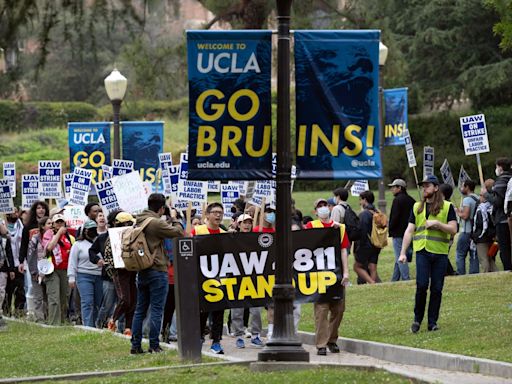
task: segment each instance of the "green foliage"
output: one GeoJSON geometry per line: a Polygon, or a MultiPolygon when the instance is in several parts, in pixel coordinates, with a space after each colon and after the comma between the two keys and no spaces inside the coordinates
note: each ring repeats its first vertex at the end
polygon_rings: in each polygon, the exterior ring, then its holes
{"type": "MultiPolygon", "coordinates": [[[[188,97],[171,101],[163,101],[141,100],[123,102],[121,109],[121,119],[125,121],[148,120],[157,120],[163,117],[175,120],[181,120],[188,117],[188,97]]],[[[98,109],[98,113],[102,120],[111,121],[113,112],[111,104],[108,104],[98,109]]]]}
{"type": "Polygon", "coordinates": [[[500,20],[494,25],[493,30],[497,35],[501,36],[500,47],[505,51],[509,51],[512,47],[512,1],[508,0],[485,0],[484,3],[489,7],[494,9],[498,13],[500,20]]]}
{"type": "Polygon", "coordinates": [[[55,126],[66,127],[68,122],[75,121],[92,121],[97,120],[97,115],[96,108],[90,104],[77,102],[60,102],[56,103],[44,102],[33,102],[23,103],[4,100],[0,102],[0,132],[8,132],[21,131],[31,129],[40,129],[46,127],[55,126]]]}

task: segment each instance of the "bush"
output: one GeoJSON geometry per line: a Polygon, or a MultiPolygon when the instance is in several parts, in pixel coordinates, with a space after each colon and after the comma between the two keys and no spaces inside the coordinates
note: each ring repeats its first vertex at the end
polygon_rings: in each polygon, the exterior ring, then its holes
{"type": "MultiPolygon", "coordinates": [[[[153,101],[149,100],[129,101],[123,102],[120,115],[122,121],[156,120],[164,117],[177,120],[185,119],[188,115],[188,97],[171,101],[153,101]]],[[[109,104],[99,108],[98,113],[104,121],[111,121],[113,114],[112,106],[109,104]]]]}
{"type": "Polygon", "coordinates": [[[0,101],[0,132],[5,132],[22,131],[30,129],[38,129],[48,127],[60,127],[65,128],[68,122],[75,121],[93,121],[98,120],[98,115],[95,107],[91,104],[79,102],[29,102],[25,103],[10,101],[0,101]]]}

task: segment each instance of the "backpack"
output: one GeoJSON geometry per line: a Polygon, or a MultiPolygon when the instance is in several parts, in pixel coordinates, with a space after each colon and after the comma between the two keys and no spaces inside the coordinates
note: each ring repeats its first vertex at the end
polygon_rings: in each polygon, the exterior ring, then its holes
{"type": "Polygon", "coordinates": [[[472,238],[474,237],[473,233],[474,227],[474,223],[476,215],[480,201],[475,195],[469,195],[470,198],[474,201],[475,201],[475,206],[473,214],[473,216],[469,219],[471,228],[470,237],[472,238]]]}
{"type": "Polygon", "coordinates": [[[146,218],[140,226],[128,228],[123,232],[121,242],[121,256],[125,265],[125,269],[129,271],[139,271],[153,267],[155,255],[150,252],[147,242],[146,235],[144,231],[153,218],[149,218],[146,218]]]}
{"type": "Polygon", "coordinates": [[[352,242],[356,241],[361,239],[361,231],[359,218],[348,204],[344,206],[345,210],[344,222],[348,238],[352,242]]]}
{"type": "Polygon", "coordinates": [[[373,215],[372,220],[372,226],[371,235],[368,236],[372,245],[377,248],[383,248],[388,245],[388,226],[387,228],[388,220],[385,214],[378,211],[372,211],[373,215]]]}

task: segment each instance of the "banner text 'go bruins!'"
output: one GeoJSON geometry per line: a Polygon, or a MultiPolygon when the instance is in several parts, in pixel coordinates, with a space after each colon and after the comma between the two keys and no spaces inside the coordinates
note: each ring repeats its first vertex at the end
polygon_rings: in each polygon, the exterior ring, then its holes
{"type": "Polygon", "coordinates": [[[265,179],[271,177],[271,94],[270,85],[271,63],[271,31],[187,31],[188,62],[189,74],[189,178],[199,180],[238,180],[265,179]]]}
{"type": "Polygon", "coordinates": [[[379,66],[378,62],[380,31],[370,30],[366,31],[295,31],[295,52],[297,172],[297,178],[306,179],[373,179],[381,177],[382,170],[378,143],[379,133],[379,115],[378,92],[379,66]]]}

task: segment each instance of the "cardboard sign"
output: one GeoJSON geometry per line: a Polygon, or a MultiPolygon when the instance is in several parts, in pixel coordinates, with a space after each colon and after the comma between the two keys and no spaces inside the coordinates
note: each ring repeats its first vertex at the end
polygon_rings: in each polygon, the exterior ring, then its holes
{"type": "Polygon", "coordinates": [[[81,227],[89,218],[85,214],[83,205],[79,205],[73,206],[67,205],[64,211],[64,215],[67,226],[76,229],[81,227]]]}
{"type": "Polygon", "coordinates": [[[463,139],[465,154],[470,155],[489,152],[490,150],[485,120],[485,116],[483,114],[460,117],[460,124],[462,137],[463,139]]]}
{"type": "Polygon", "coordinates": [[[113,177],[111,180],[114,192],[117,198],[119,206],[123,210],[132,214],[136,214],[141,212],[147,208],[147,195],[142,181],[138,172],[131,172],[121,176],[113,177]]]}
{"type": "Polygon", "coordinates": [[[122,233],[130,227],[119,227],[117,228],[109,228],[108,231],[111,245],[112,253],[114,264],[114,268],[125,268],[124,262],[121,256],[122,233]]]}
{"type": "Polygon", "coordinates": [[[39,189],[39,196],[41,199],[52,198],[57,198],[57,199],[62,197],[62,188],[61,184],[62,180],[62,162],[52,160],[48,161],[38,161],[39,189]]]}
{"type": "Polygon", "coordinates": [[[351,187],[350,192],[351,190],[351,195],[356,197],[360,195],[362,192],[370,190],[369,189],[369,185],[368,180],[356,180],[351,187]]]}
{"type": "Polygon", "coordinates": [[[85,206],[88,202],[88,197],[93,175],[93,171],[83,168],[75,167],[71,184],[70,198],[69,200],[70,204],[75,205],[83,205],[85,206]]]}
{"type": "Polygon", "coordinates": [[[106,217],[111,212],[120,209],[117,197],[114,191],[111,180],[104,180],[104,181],[96,184],[96,188],[97,194],[99,201],[99,203],[102,208],[106,217]]]}
{"type": "Polygon", "coordinates": [[[21,179],[22,201],[22,209],[30,209],[33,203],[39,200],[39,183],[38,178],[39,178],[37,174],[23,174],[21,179]]]}

